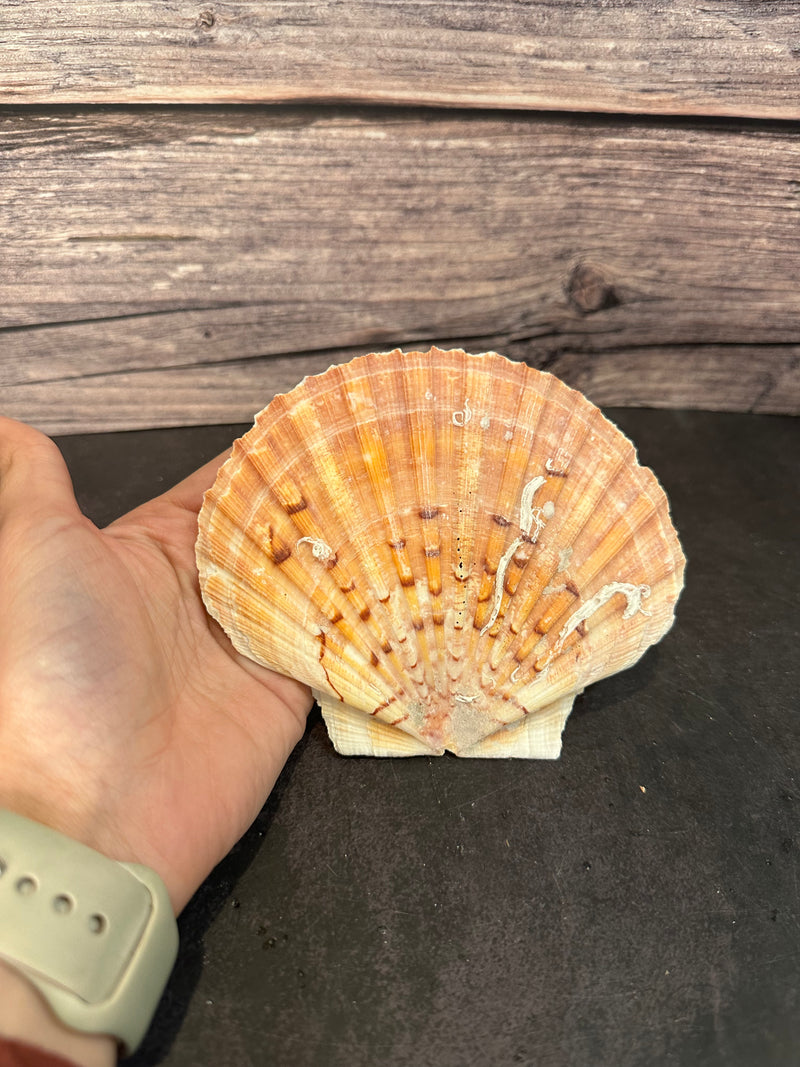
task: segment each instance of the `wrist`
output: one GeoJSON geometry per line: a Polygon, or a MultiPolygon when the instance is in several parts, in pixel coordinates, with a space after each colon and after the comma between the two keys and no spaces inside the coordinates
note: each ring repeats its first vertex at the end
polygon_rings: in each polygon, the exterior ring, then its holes
{"type": "MultiPolygon", "coordinates": [[[[174,963],[178,942],[177,928],[165,887],[154,871],[141,865],[117,862],[57,831],[12,811],[0,810],[0,958],[27,979],[64,1027],[88,1035],[111,1035],[128,1053],[135,1050],[143,1038],[174,963]]],[[[31,1032],[28,1018],[22,1034],[31,1032]]]]}
{"type": "Polygon", "coordinates": [[[93,803],[89,797],[71,795],[66,787],[54,786],[53,781],[37,783],[32,776],[25,787],[15,787],[9,782],[0,783],[0,808],[17,814],[51,828],[115,861],[141,864],[155,871],[166,886],[175,916],[185,906],[196,887],[185,885],[172,867],[146,843],[142,846],[135,846],[127,835],[117,830],[110,816],[107,804],[93,803]],[[57,791],[61,799],[58,804],[51,803],[45,798],[57,791]]]}
{"type": "Polygon", "coordinates": [[[50,1051],[83,1067],[110,1067],[117,1059],[116,1043],[110,1036],[82,1034],[66,1027],[57,1018],[37,990],[20,971],[0,959],[0,1036],[50,1051]]]}

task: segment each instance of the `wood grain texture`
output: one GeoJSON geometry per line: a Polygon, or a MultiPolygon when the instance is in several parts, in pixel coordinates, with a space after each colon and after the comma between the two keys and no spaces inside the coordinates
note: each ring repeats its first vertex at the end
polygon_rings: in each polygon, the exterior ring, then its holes
{"type": "Polygon", "coordinates": [[[0,100],[9,103],[181,103],[337,101],[447,106],[800,118],[800,4],[721,0],[705,7],[683,0],[667,4],[644,0],[512,0],[334,0],[227,2],[223,0],[72,1],[66,5],[15,0],[3,4],[0,100]]]}
{"type": "Polygon", "coordinates": [[[770,411],[800,410],[798,379],[800,188],[800,142],[794,129],[525,115],[273,109],[18,112],[0,116],[0,327],[0,410],[54,432],[247,420],[275,392],[355,351],[433,341],[496,349],[557,370],[603,404],[643,403],[770,411]]]}
{"type": "MultiPolygon", "coordinates": [[[[26,382],[5,387],[0,412],[29,422],[50,435],[177,426],[251,422],[253,416],[277,394],[293,388],[305,375],[321,373],[331,365],[371,350],[364,347],[218,364],[102,374],[58,382],[26,382]]],[[[800,345],[768,347],[754,351],[747,346],[638,349],[607,354],[600,359],[573,352],[544,361],[534,345],[507,343],[500,337],[492,344],[485,338],[433,339],[443,345],[464,347],[469,351],[498,350],[509,356],[547,369],[583,392],[598,406],[639,406],[751,412],[761,414],[800,414],[800,345]]]]}

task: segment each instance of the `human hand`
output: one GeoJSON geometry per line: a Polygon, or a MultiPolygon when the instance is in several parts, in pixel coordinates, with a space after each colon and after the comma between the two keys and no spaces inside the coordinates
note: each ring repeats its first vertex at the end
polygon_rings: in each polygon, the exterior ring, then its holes
{"type": "Polygon", "coordinates": [[[46,823],[116,859],[144,863],[162,875],[177,913],[256,816],[302,731],[311,700],[308,688],[267,670],[239,655],[201,603],[194,558],[197,514],[220,461],[213,461],[171,490],[100,531],[79,512],[62,456],[53,442],[25,425],[0,417],[0,804],[46,823]]]}

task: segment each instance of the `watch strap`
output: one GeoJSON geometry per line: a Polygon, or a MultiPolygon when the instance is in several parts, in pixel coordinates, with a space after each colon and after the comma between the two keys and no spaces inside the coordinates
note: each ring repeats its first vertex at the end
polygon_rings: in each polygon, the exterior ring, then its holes
{"type": "Polygon", "coordinates": [[[0,957],[20,970],[35,985],[62,1023],[79,1031],[115,1036],[127,1056],[138,1047],[149,1025],[174,964],[178,947],[178,930],[166,888],[157,873],[139,864],[117,862],[53,829],[12,812],[0,809],[0,957]]]}

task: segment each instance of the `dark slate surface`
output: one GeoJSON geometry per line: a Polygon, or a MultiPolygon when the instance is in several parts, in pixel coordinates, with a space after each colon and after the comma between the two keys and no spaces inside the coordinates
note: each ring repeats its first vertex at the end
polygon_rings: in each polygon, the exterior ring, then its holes
{"type": "MultiPolygon", "coordinates": [[[[798,568],[800,423],[777,417],[620,410],[610,412],[666,487],[690,566],[675,628],[634,669],[594,685],[576,704],[558,762],[344,759],[333,752],[316,713],[254,827],[202,887],[183,915],[180,960],[146,1044],[130,1065],[273,1067],[508,1067],[709,1065],[773,1067],[800,1063],[800,953],[798,653],[798,568]]],[[[84,510],[101,524],[159,491],[220,451],[243,426],[61,438],[84,510]]]]}

